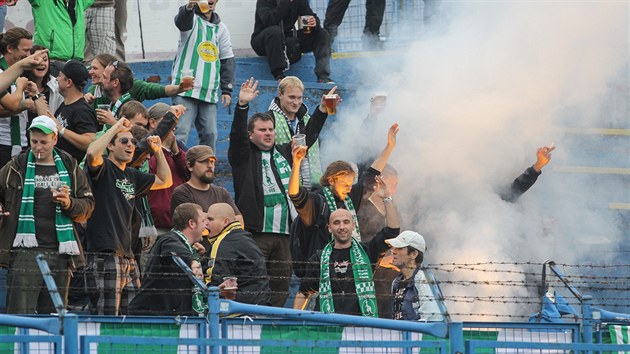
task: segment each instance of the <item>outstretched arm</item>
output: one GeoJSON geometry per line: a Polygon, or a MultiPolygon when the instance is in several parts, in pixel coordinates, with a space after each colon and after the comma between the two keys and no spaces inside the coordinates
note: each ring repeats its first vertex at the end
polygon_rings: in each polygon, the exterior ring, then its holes
{"type": "Polygon", "coordinates": [[[387,163],[390,156],[396,144],[397,135],[399,131],[399,126],[396,122],[389,128],[388,135],[388,140],[386,146],[377,158],[372,164],[371,167],[379,172],[383,171],[384,168],[387,163]]]}
{"type": "Polygon", "coordinates": [[[542,168],[548,164],[551,159],[551,153],[555,148],[555,146],[550,146],[548,147],[540,147],[537,151],[537,160],[534,165],[528,168],[519,176],[513,181],[508,190],[501,193],[501,198],[506,201],[511,202],[515,202],[529,189],[534,185],[542,171],[542,168]]]}
{"type": "Polygon", "coordinates": [[[90,169],[95,169],[104,164],[103,153],[104,151],[113,137],[120,131],[125,130],[129,130],[131,127],[131,123],[127,119],[123,117],[116,122],[113,126],[91,144],[89,146],[86,153],[87,159],[87,164],[90,169]]]}

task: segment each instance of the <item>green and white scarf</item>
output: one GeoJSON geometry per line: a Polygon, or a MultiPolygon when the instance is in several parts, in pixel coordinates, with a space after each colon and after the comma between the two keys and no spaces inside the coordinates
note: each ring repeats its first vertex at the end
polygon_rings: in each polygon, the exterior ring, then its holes
{"type": "MultiPolygon", "coordinates": [[[[275,166],[281,181],[284,193],[264,194],[263,198],[264,206],[264,217],[263,232],[267,232],[289,234],[288,225],[288,216],[292,221],[297,217],[297,213],[293,204],[288,195],[288,187],[291,171],[290,163],[273,147],[272,151],[263,153],[271,153],[275,166]],[[278,215],[277,211],[277,206],[282,206],[282,212],[278,215]],[[277,215],[281,220],[277,220],[277,215]]],[[[272,184],[276,184],[275,175],[271,173],[271,175],[267,176],[268,181],[263,181],[263,183],[272,184]]],[[[272,173],[274,168],[269,167],[272,173]]],[[[265,174],[263,170],[263,178],[265,178],[265,174]]],[[[264,164],[261,168],[265,169],[264,164]]],[[[265,160],[263,157],[263,164],[265,160]]]]}
{"type": "MultiPolygon", "coordinates": [[[[319,185],[319,182],[322,175],[322,169],[319,154],[319,140],[309,147],[306,158],[302,162],[300,170],[301,184],[309,190],[311,190],[313,185],[319,185]]],[[[280,144],[290,143],[293,135],[302,133],[299,127],[299,122],[296,126],[295,134],[291,133],[289,125],[290,123],[288,118],[277,104],[273,100],[269,108],[274,113],[276,138],[275,143],[280,144]],[[282,123],[286,121],[286,125],[282,123]]],[[[306,113],[303,118],[304,124],[306,125],[310,119],[310,115],[306,113]]]]}
{"type": "MultiPolygon", "coordinates": [[[[208,307],[203,293],[198,286],[194,286],[192,290],[192,307],[195,312],[200,316],[204,314],[208,307]]],[[[186,245],[192,256],[193,260],[200,262],[200,258],[198,254],[192,247],[189,242],[187,238],[181,231],[172,228],[172,232],[176,234],[184,243],[186,245]]]]}
{"type": "MultiPolygon", "coordinates": [[[[352,238],[350,254],[354,283],[362,315],[368,317],[378,317],[378,313],[372,269],[369,258],[365,251],[358,241],[352,238]]],[[[323,250],[320,262],[320,278],[319,289],[320,311],[326,313],[334,313],[334,305],[330,275],[330,257],[333,251],[334,239],[327,244],[323,250]]]]}
{"type": "MultiPolygon", "coordinates": [[[[34,203],[35,185],[35,165],[33,152],[29,150],[27,163],[21,204],[20,208],[17,229],[17,233],[13,245],[15,247],[33,248],[38,246],[35,231],[34,203]]],[[[59,254],[79,255],[79,250],[75,237],[72,220],[62,212],[59,203],[55,208],[55,224],[57,232],[57,238],[59,242],[59,254]]],[[[57,152],[53,149],[53,156],[59,177],[66,185],[71,186],[71,181],[68,173],[60,157],[57,152]]]]}
{"type": "MultiPolygon", "coordinates": [[[[118,114],[118,112],[122,106],[123,105],[127,102],[133,98],[131,96],[128,92],[124,94],[116,101],[111,110],[112,114],[118,119],[120,118],[118,114]]],[[[131,118],[133,117],[129,117],[127,118],[131,118]]]]}
{"type": "MultiPolygon", "coordinates": [[[[354,240],[361,241],[361,234],[357,216],[353,203],[349,196],[347,196],[344,202],[346,208],[351,214],[354,222],[355,228],[352,235],[354,240]]],[[[329,187],[323,187],[322,190],[326,201],[329,207],[330,212],[337,210],[337,206],[335,202],[334,196],[332,192],[329,187]]]]}

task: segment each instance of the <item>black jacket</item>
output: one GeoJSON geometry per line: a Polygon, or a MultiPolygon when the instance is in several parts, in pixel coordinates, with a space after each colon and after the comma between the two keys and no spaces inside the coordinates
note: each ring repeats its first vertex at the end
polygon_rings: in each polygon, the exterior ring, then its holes
{"type": "Polygon", "coordinates": [[[166,316],[187,315],[192,315],[192,295],[193,283],[183,271],[175,263],[172,259],[171,251],[178,255],[190,266],[193,260],[192,255],[182,239],[172,231],[158,237],[149,254],[150,258],[143,276],[142,285],[138,293],[131,302],[128,309],[130,315],[162,315],[166,316]]]}
{"type": "Polygon", "coordinates": [[[257,0],[256,5],[254,30],[252,38],[269,26],[280,25],[281,20],[283,23],[283,28],[285,36],[290,34],[295,22],[299,16],[304,16],[309,15],[315,17],[317,24],[315,31],[320,27],[320,20],[310,7],[308,0],[257,0]]]}
{"type": "MultiPolygon", "coordinates": [[[[261,232],[263,226],[264,208],[263,201],[261,151],[257,146],[250,142],[247,127],[249,105],[244,107],[237,104],[235,111],[230,133],[230,140],[228,152],[228,159],[232,169],[236,204],[243,216],[246,228],[251,233],[261,232]]],[[[307,146],[311,146],[318,138],[320,132],[327,118],[327,114],[321,112],[318,108],[305,127],[306,140],[307,146]]],[[[291,144],[282,144],[274,146],[285,158],[292,166],[291,144]]],[[[283,186],[277,172],[272,158],[271,163],[278,186],[283,189],[283,186]]]]}
{"type": "MultiPolygon", "coordinates": [[[[269,286],[269,279],[266,268],[264,256],[254,240],[251,233],[241,229],[234,229],[227,234],[220,242],[214,262],[210,284],[216,286],[223,282],[223,277],[237,277],[238,289],[236,293],[236,301],[244,303],[271,306],[271,292],[269,286]]],[[[211,250],[207,250],[208,256],[211,250]]]]}
{"type": "Polygon", "coordinates": [[[541,172],[537,172],[532,166],[528,168],[519,176],[514,180],[508,189],[501,192],[500,195],[502,199],[508,202],[516,202],[520,196],[526,192],[536,181],[541,172]]]}

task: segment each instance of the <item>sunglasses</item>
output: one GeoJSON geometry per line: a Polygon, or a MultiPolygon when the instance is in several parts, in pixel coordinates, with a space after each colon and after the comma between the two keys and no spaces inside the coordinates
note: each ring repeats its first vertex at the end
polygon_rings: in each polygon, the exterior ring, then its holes
{"type": "Polygon", "coordinates": [[[120,60],[117,60],[111,63],[111,65],[116,69],[118,69],[119,61],[120,60]]]}
{"type": "Polygon", "coordinates": [[[130,138],[124,137],[117,140],[121,143],[121,144],[126,145],[131,141],[132,144],[135,145],[138,143],[138,140],[134,138],[130,138]]]}

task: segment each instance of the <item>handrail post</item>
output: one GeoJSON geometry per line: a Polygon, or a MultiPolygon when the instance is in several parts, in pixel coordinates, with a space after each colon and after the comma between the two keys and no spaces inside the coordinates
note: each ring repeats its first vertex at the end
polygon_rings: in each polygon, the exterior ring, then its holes
{"type": "Polygon", "coordinates": [[[450,345],[450,350],[451,354],[460,354],[464,353],[464,347],[463,326],[463,322],[451,322],[448,326],[449,339],[450,345]]]}
{"type": "Polygon", "coordinates": [[[62,327],[64,351],[65,354],[74,354],[79,353],[78,322],[78,316],[75,314],[66,314],[63,318],[62,327]]]}
{"type": "MultiPolygon", "coordinates": [[[[220,325],[219,314],[220,310],[219,289],[216,287],[209,287],[208,290],[208,311],[209,333],[210,339],[214,339],[216,340],[220,339],[220,325]]],[[[210,354],[218,354],[220,346],[216,343],[211,346],[210,354]]]]}
{"type": "Polygon", "coordinates": [[[584,295],[581,300],[582,320],[582,342],[584,343],[591,344],[593,340],[593,325],[595,321],[593,317],[593,310],[591,306],[592,300],[592,296],[588,295],[584,295]]]}

